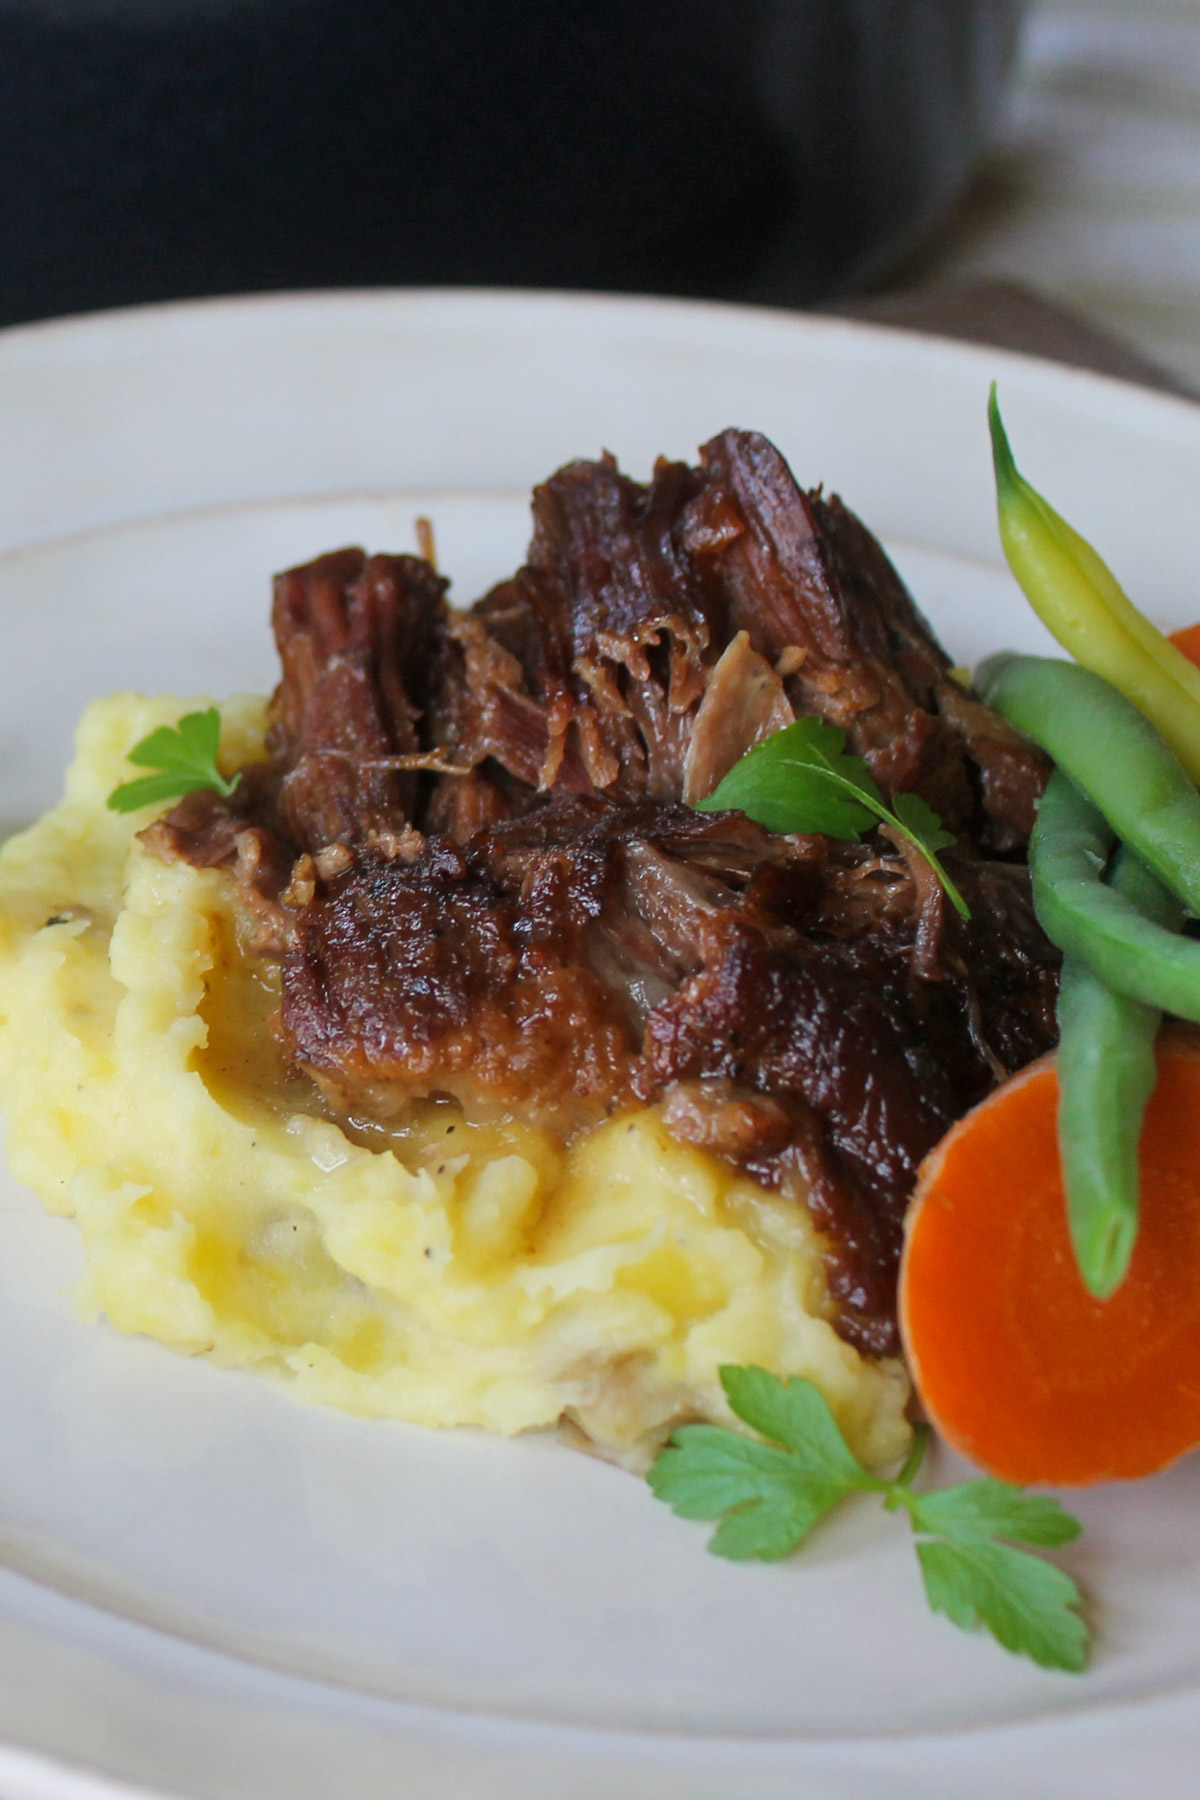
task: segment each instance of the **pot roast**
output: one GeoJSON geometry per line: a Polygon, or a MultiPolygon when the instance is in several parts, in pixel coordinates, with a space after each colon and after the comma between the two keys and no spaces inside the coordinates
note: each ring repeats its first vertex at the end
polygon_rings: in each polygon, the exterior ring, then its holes
{"type": "Polygon", "coordinates": [[[193,793],[147,835],[158,853],[234,872],[253,953],[280,965],[279,1038],[337,1116],[394,1123],[417,1099],[445,1098],[478,1120],[516,1116],[564,1140],[620,1110],[662,1101],[667,1128],[810,1208],[823,1237],[838,1330],[873,1355],[896,1349],[895,1290],[903,1217],[919,1163],[951,1124],[1008,1074],[1053,1045],[1058,958],[1034,918],[1023,853],[1047,772],[1041,756],[963,687],[878,542],[838,499],[801,491],[779,452],[759,434],[729,430],[702,448],[698,468],[660,460],[647,487],[626,478],[610,457],[567,465],[535,491],[528,562],[466,612],[449,608],[445,583],[426,560],[343,550],[277,577],[273,617],[283,676],[271,703],[267,761],[250,765],[231,800],[193,793]],[[770,834],[739,813],[693,810],[753,743],[804,714],[835,724],[886,794],[919,793],[958,839],[944,857],[971,910],[960,920],[924,858],[884,827],[858,842],[770,834]]]}

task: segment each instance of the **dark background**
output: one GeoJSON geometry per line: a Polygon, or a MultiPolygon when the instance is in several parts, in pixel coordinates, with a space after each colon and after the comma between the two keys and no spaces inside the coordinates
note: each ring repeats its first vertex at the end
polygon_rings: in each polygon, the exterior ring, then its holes
{"type": "Polygon", "coordinates": [[[0,323],[137,301],[246,290],[375,284],[501,283],[809,301],[864,287],[917,241],[960,189],[999,93],[1015,40],[1018,0],[439,0],[0,0],[0,323]]]}

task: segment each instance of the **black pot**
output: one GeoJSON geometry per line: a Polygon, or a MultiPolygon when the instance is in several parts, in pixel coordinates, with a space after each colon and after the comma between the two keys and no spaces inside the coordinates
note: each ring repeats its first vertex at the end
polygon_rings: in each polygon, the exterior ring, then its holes
{"type": "Polygon", "coordinates": [[[962,185],[994,107],[1013,53],[1021,0],[79,0],[0,0],[0,322],[122,303],[228,291],[363,284],[502,283],[814,300],[867,283],[920,238],[962,185]]]}

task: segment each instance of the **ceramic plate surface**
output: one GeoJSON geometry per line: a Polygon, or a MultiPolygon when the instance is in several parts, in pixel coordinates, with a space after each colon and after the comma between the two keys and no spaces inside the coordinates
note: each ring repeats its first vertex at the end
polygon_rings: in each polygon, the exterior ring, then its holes
{"type": "MultiPolygon", "coordinates": [[[[74,1800],[143,1791],[207,1800],[516,1800],[933,1800],[1124,1796],[1152,1778],[1163,1795],[1187,1792],[1200,1735],[1200,1467],[1074,1499],[1087,1533],[1062,1559],[1092,1593],[1099,1652],[1086,1678],[1043,1673],[928,1614],[904,1525],[867,1505],[847,1509],[788,1565],[738,1568],[705,1555],[705,1529],[676,1521],[637,1480],[539,1438],[506,1442],[362,1421],[294,1405],[283,1391],[76,1320],[69,1295],[80,1265],[74,1234],[5,1175],[0,1185],[0,1751],[4,1800],[74,1800]]],[[[119,687],[220,694],[273,682],[266,618],[271,571],[347,541],[408,550],[417,514],[430,514],[460,603],[518,564],[526,538],[528,487],[563,461],[608,447],[635,476],[734,423],[766,430],[807,485],[824,480],[879,530],[956,661],[1003,645],[1046,646],[998,560],[984,416],[987,382],[996,374],[1023,467],[1104,551],[1147,610],[1172,627],[1200,615],[1192,526],[1200,482],[1200,410],[1039,362],[849,324],[671,303],[518,295],[409,293],[247,300],[99,316],[0,335],[0,821],[24,822],[55,799],[75,717],[90,696],[119,687]]]]}

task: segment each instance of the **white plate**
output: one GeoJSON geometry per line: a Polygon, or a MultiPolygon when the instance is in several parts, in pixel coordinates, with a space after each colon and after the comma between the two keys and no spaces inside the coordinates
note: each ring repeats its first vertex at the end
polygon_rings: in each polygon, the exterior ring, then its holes
{"type": "MultiPolygon", "coordinates": [[[[8,1800],[152,1791],[225,1800],[516,1800],[885,1800],[1128,1795],[1135,1781],[1183,1794],[1200,1739],[1200,1465],[1081,1497],[1087,1536],[1063,1558],[1094,1594],[1099,1653],[1086,1678],[1046,1674],[927,1614],[901,1521],[850,1508],[788,1566],[739,1568],[705,1556],[705,1530],[675,1521],[640,1482],[543,1441],[436,1435],[299,1408],[278,1391],[74,1320],[67,1291],[79,1264],[73,1233],[5,1177],[0,1200],[0,1731],[0,1788],[8,1800]]],[[[1148,609],[1172,625],[1200,615],[1191,526],[1200,485],[1200,413],[1188,405],[1025,359],[829,321],[670,303],[454,292],[276,298],[158,309],[25,329],[0,336],[0,642],[0,818],[19,822],[54,799],[72,720],[87,697],[116,686],[219,692],[272,681],[265,606],[270,571],[346,540],[409,548],[416,514],[433,514],[442,559],[464,601],[520,560],[529,485],[564,460],[609,446],[636,475],[661,451],[681,456],[731,422],[767,430],[804,480],[836,487],[885,537],[956,658],[1043,641],[997,561],[983,405],[995,373],[1023,466],[1102,547],[1148,609]]]]}

